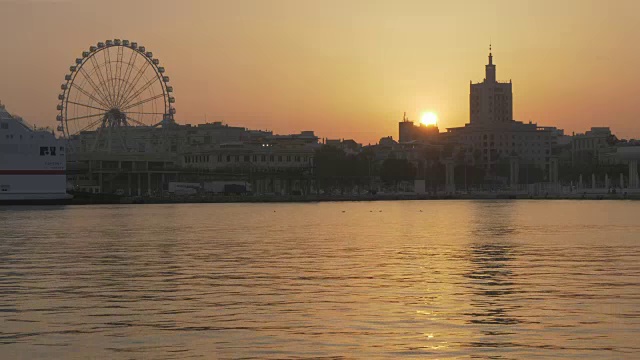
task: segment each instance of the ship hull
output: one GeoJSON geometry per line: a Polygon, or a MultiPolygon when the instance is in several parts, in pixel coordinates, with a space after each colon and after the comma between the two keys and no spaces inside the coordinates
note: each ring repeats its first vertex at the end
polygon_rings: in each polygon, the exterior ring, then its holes
{"type": "Polygon", "coordinates": [[[71,204],[72,200],[72,196],[67,194],[12,194],[10,195],[0,195],[0,206],[5,205],[64,205],[71,204]]]}
{"type": "Polygon", "coordinates": [[[0,206],[12,206],[35,205],[47,205],[45,206],[54,205],[69,205],[72,203],[72,199],[33,199],[11,200],[0,200],[0,206]]]}
{"type": "Polygon", "coordinates": [[[66,175],[66,144],[64,140],[57,138],[52,131],[45,129],[36,129],[25,123],[20,117],[10,114],[4,106],[0,104],[0,204],[63,204],[70,203],[72,196],[66,193],[67,186],[66,175]]]}

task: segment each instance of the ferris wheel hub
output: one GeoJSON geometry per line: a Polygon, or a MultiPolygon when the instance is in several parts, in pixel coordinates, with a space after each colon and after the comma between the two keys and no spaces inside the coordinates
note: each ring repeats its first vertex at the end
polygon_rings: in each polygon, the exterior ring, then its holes
{"type": "Polygon", "coordinates": [[[127,124],[127,115],[117,108],[112,108],[107,112],[105,116],[106,120],[106,125],[111,127],[115,127],[126,126],[127,124]]]}

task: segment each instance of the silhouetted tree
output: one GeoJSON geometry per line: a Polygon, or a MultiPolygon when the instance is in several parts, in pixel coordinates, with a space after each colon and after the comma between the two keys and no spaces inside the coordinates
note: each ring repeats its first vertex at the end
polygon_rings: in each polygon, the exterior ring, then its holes
{"type": "Polygon", "coordinates": [[[315,170],[316,182],[318,186],[327,192],[337,189],[342,193],[348,190],[350,191],[356,188],[359,194],[362,187],[370,185],[371,177],[376,175],[375,158],[375,154],[370,150],[366,150],[361,153],[348,155],[341,149],[331,146],[325,145],[316,150],[315,158],[315,170]]]}
{"type": "Polygon", "coordinates": [[[523,184],[532,184],[545,181],[545,171],[537,166],[533,164],[524,163],[520,163],[519,168],[519,182],[523,184]]]}
{"type": "Polygon", "coordinates": [[[457,165],[454,170],[455,175],[454,180],[457,187],[462,188],[466,185],[467,187],[477,185],[483,184],[485,176],[485,170],[479,167],[473,166],[469,164],[464,164],[460,165],[457,165]]]}
{"type": "Polygon", "coordinates": [[[510,177],[511,167],[511,162],[509,159],[505,158],[500,158],[496,166],[496,175],[502,177],[508,178],[510,177]]]}
{"type": "Polygon", "coordinates": [[[324,145],[317,150],[316,150],[314,159],[315,165],[315,173],[318,190],[321,188],[327,192],[336,187],[341,187],[342,184],[340,180],[344,173],[346,155],[343,150],[332,146],[324,145]]]}
{"type": "Polygon", "coordinates": [[[405,159],[387,158],[382,164],[380,172],[381,179],[386,183],[393,184],[397,187],[399,181],[406,181],[415,179],[416,173],[416,167],[412,163],[405,159]]]}

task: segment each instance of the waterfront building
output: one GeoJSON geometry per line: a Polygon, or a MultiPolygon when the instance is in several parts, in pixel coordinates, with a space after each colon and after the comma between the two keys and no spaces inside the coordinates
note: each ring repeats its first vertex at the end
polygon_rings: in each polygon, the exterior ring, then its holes
{"type": "Polygon", "coordinates": [[[571,139],[571,155],[572,167],[581,164],[591,164],[595,163],[602,164],[617,164],[621,161],[619,157],[615,156],[616,151],[615,144],[617,139],[612,133],[609,127],[594,127],[582,134],[575,134],[571,139]]]}
{"type": "Polygon", "coordinates": [[[325,139],[324,144],[326,145],[335,147],[342,150],[347,154],[353,155],[362,152],[362,144],[358,143],[352,139],[325,139]]]}
{"type": "Polygon", "coordinates": [[[498,82],[496,76],[496,66],[493,62],[493,57],[491,51],[489,54],[489,62],[485,67],[485,78],[482,83],[470,83],[470,124],[475,125],[486,125],[490,126],[498,124],[510,124],[513,120],[513,106],[512,85],[511,81],[507,82],[498,82]]]}
{"type": "Polygon", "coordinates": [[[378,144],[381,146],[390,147],[392,147],[398,144],[392,137],[393,136],[388,136],[380,139],[378,144]]]}
{"type": "Polygon", "coordinates": [[[306,132],[299,135],[273,136],[268,136],[252,141],[237,141],[218,144],[204,148],[194,148],[181,154],[180,163],[184,168],[195,168],[212,170],[221,169],[249,169],[253,171],[275,171],[291,169],[312,169],[314,153],[319,146],[317,137],[311,132],[306,132]]]}
{"type": "MultiPolygon", "coordinates": [[[[111,144],[97,143],[107,141],[95,131],[84,131],[70,140],[75,150],[69,157],[70,168],[69,180],[76,190],[91,189],[91,192],[118,193],[130,195],[159,194],[166,190],[168,182],[227,180],[256,180],[260,178],[284,178],[295,175],[298,180],[301,174],[307,177],[312,174],[314,150],[320,145],[313,131],[304,131],[298,134],[278,135],[268,131],[246,129],[215,122],[195,126],[174,124],[163,128],[139,127],[111,130],[116,132],[109,137],[111,144]]],[[[283,182],[274,192],[285,192],[296,187],[283,182]]],[[[256,183],[253,189],[261,189],[256,183]]]]}
{"type": "Polygon", "coordinates": [[[493,57],[490,51],[489,62],[485,68],[485,77],[482,83],[470,83],[470,118],[469,123],[462,127],[447,128],[447,132],[443,134],[445,141],[459,146],[467,158],[482,166],[489,172],[494,172],[499,162],[507,162],[511,158],[516,158],[524,163],[532,164],[542,169],[548,170],[552,147],[558,143],[558,136],[562,136],[562,131],[554,127],[543,127],[531,122],[527,123],[513,120],[513,107],[512,82],[500,82],[496,80],[496,66],[493,62],[493,57]]]}
{"type": "Polygon", "coordinates": [[[243,127],[229,126],[220,122],[198,124],[197,126],[172,124],[162,128],[146,127],[134,127],[110,130],[114,134],[108,137],[100,136],[100,130],[82,132],[78,135],[72,137],[70,141],[72,147],[76,153],[100,152],[113,153],[159,153],[178,154],[199,147],[214,146],[218,144],[236,141],[246,141],[257,137],[273,135],[271,132],[261,131],[251,131],[243,127]],[[105,144],[108,140],[112,144],[105,144]]]}
{"type": "Polygon", "coordinates": [[[436,141],[440,132],[437,125],[425,125],[421,123],[415,125],[413,121],[410,121],[407,117],[405,112],[402,122],[399,122],[399,143],[406,143],[418,141],[421,142],[429,142],[436,141]]]}

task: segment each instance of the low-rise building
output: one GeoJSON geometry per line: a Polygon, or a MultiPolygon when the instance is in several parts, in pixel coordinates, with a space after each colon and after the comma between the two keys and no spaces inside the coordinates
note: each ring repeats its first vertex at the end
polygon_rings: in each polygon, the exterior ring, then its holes
{"type": "Polygon", "coordinates": [[[615,137],[612,133],[609,127],[594,127],[582,134],[575,134],[571,139],[571,152],[572,166],[588,163],[611,164],[615,164],[619,162],[618,156],[611,156],[617,152],[614,146],[615,141],[615,137]]]}
{"type": "MultiPolygon", "coordinates": [[[[74,186],[81,184],[86,187],[96,186],[105,192],[116,192],[121,190],[125,194],[157,194],[165,190],[169,182],[199,181],[220,179],[242,179],[266,177],[288,177],[281,173],[310,175],[313,171],[313,161],[315,149],[320,146],[313,131],[304,131],[298,134],[278,135],[269,131],[251,130],[215,122],[195,126],[172,124],[163,128],[143,127],[120,128],[82,132],[71,140],[74,151],[69,157],[73,171],[69,177],[74,186]],[[99,131],[111,131],[110,136],[105,136],[99,131]]],[[[270,192],[288,191],[292,188],[283,183],[270,192]]]]}
{"type": "Polygon", "coordinates": [[[431,142],[437,140],[438,136],[440,133],[437,125],[425,125],[421,123],[415,125],[413,121],[411,121],[407,118],[405,113],[401,122],[399,122],[399,143],[407,143],[416,141],[421,142],[431,142]]]}

